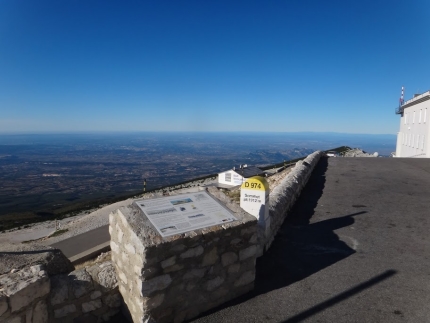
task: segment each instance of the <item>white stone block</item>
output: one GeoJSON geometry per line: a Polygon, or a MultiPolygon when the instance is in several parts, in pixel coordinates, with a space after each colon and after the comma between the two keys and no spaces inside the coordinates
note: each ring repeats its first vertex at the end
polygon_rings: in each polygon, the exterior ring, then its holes
{"type": "Polygon", "coordinates": [[[105,288],[109,289],[113,289],[117,287],[118,285],[116,274],[114,267],[111,265],[103,268],[98,274],[98,280],[99,284],[105,288]]]}
{"type": "Polygon", "coordinates": [[[126,275],[122,272],[120,272],[119,275],[119,277],[124,284],[127,284],[128,282],[126,275]]]}
{"type": "Polygon", "coordinates": [[[113,241],[111,239],[110,244],[111,250],[116,253],[119,254],[120,252],[119,246],[113,241]]]}
{"type": "Polygon", "coordinates": [[[116,224],[116,228],[117,238],[119,243],[122,243],[122,241],[124,234],[119,225],[119,223],[116,224]]]}
{"type": "Polygon", "coordinates": [[[136,252],[136,251],[133,245],[132,245],[128,243],[128,244],[125,245],[125,247],[126,251],[130,254],[135,254],[136,252]]]}

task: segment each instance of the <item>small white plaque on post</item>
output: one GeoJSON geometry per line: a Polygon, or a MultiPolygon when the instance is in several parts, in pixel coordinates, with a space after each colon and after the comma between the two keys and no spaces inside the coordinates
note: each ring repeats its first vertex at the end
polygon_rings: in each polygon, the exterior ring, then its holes
{"type": "Polygon", "coordinates": [[[261,224],[261,222],[265,223],[268,217],[269,213],[269,194],[270,192],[268,183],[264,177],[257,176],[247,179],[241,186],[240,207],[244,210],[258,219],[261,224]]]}

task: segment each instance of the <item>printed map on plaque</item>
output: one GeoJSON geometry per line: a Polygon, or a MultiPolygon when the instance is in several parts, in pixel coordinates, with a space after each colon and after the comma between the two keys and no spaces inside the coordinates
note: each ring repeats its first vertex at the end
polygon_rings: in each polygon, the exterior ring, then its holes
{"type": "Polygon", "coordinates": [[[230,212],[205,191],[190,193],[160,198],[135,201],[136,205],[141,209],[160,234],[161,236],[165,237],[211,226],[231,222],[237,220],[230,212]]]}

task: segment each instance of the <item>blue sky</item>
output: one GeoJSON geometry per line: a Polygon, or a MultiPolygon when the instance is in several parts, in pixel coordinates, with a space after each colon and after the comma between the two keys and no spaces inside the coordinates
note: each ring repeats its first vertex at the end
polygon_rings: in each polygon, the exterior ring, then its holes
{"type": "Polygon", "coordinates": [[[353,0],[320,1],[300,0],[266,1],[39,1],[0,0],[0,132],[137,131],[326,131],[379,134],[396,134],[400,118],[393,113],[399,98],[401,86],[405,86],[405,99],[411,98],[414,93],[430,90],[430,37],[428,19],[430,4],[428,0],[405,1],[353,0]]]}

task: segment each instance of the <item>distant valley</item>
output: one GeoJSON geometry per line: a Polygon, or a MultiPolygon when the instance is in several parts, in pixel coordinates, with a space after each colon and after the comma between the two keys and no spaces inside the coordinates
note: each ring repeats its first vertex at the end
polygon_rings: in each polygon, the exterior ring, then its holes
{"type": "Polygon", "coordinates": [[[135,134],[92,134],[0,135],[0,230],[17,223],[22,224],[59,216],[84,208],[141,192],[143,188],[143,180],[147,179],[147,190],[186,181],[198,177],[217,173],[241,164],[246,164],[263,166],[305,156],[318,149],[329,149],[340,145],[330,140],[315,140],[317,136],[311,138],[307,135],[285,134],[231,133],[139,133],[135,134]]]}

